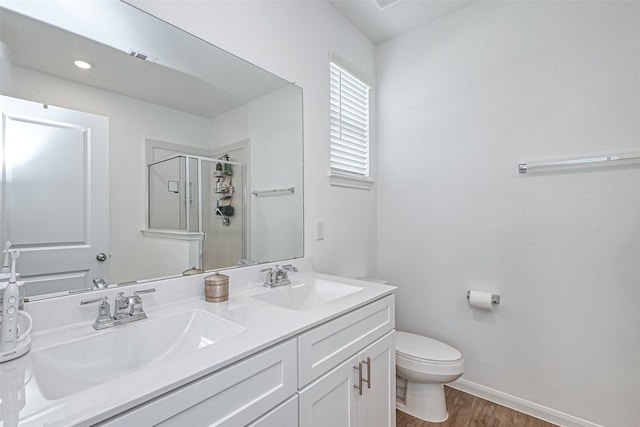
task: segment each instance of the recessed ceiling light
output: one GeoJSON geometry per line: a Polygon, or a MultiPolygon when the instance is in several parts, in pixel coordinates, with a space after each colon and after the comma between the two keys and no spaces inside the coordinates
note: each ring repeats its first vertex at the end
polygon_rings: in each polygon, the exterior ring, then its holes
{"type": "Polygon", "coordinates": [[[73,63],[79,68],[84,69],[88,69],[92,68],[92,65],[89,63],[85,61],[79,60],[77,60],[73,63]]]}

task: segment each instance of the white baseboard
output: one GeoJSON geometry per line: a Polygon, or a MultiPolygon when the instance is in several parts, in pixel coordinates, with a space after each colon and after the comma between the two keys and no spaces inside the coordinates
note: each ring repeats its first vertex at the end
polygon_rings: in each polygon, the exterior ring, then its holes
{"type": "Polygon", "coordinates": [[[540,419],[564,427],[604,427],[599,425],[547,407],[508,394],[461,378],[447,385],[453,388],[484,399],[540,419]]]}

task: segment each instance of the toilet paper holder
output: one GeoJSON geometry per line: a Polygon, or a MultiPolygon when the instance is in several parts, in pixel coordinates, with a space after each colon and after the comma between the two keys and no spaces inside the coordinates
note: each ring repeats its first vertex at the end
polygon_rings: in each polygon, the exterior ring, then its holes
{"type": "MultiPolygon", "coordinates": [[[[491,297],[491,303],[494,304],[500,304],[501,297],[497,294],[493,294],[492,292],[491,297]]],[[[469,299],[470,297],[470,290],[467,290],[466,294],[466,298],[469,299]]]]}

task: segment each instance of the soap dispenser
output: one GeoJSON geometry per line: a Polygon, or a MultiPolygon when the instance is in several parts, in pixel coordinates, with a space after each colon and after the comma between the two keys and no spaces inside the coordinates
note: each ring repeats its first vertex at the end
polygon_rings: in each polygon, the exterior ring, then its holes
{"type": "Polygon", "coordinates": [[[19,290],[19,285],[16,278],[16,261],[20,254],[19,252],[15,250],[11,252],[11,267],[9,281],[2,284],[4,289],[2,300],[2,317],[0,327],[0,363],[17,358],[27,353],[31,347],[31,341],[29,334],[31,327],[31,318],[27,313],[19,310],[19,303],[20,299],[19,290]],[[18,332],[18,320],[21,316],[27,319],[28,324],[27,331],[19,335],[18,332]]]}

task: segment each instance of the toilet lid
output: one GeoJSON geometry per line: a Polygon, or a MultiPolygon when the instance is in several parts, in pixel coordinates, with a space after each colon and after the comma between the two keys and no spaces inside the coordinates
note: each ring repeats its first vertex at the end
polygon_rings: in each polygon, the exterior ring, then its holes
{"type": "Polygon", "coordinates": [[[396,352],[407,358],[417,360],[437,361],[441,362],[456,361],[462,358],[462,354],[456,349],[442,342],[423,336],[405,332],[396,331],[396,352]]]}

